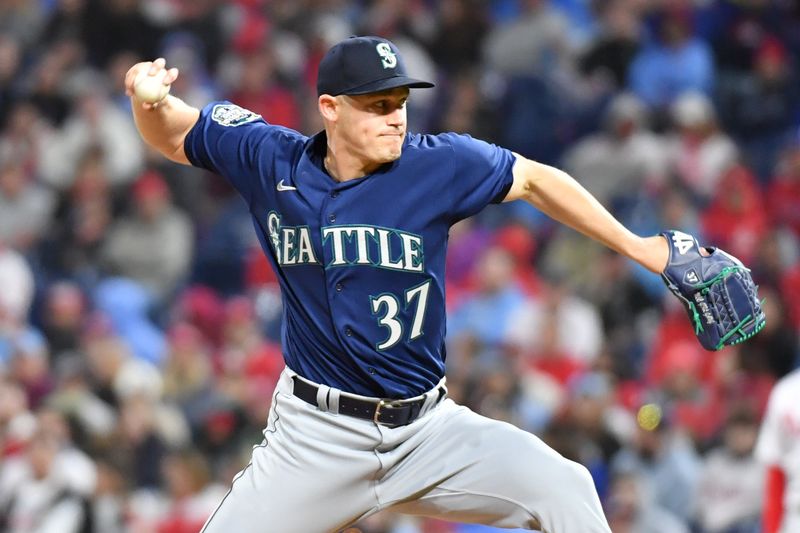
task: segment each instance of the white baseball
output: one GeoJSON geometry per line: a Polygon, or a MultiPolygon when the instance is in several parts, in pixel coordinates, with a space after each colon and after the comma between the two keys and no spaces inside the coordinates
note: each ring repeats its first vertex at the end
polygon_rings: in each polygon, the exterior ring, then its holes
{"type": "Polygon", "coordinates": [[[170,89],[170,85],[166,85],[162,82],[168,71],[163,69],[153,76],[148,75],[148,70],[141,70],[137,75],[134,81],[134,92],[137,99],[143,102],[153,104],[159,102],[167,96],[170,89]]]}

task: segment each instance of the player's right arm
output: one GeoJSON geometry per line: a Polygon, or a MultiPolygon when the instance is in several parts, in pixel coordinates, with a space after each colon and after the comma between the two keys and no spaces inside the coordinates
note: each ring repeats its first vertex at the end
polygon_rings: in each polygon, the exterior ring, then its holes
{"type": "MultiPolygon", "coordinates": [[[[141,70],[147,70],[149,76],[155,76],[162,70],[166,70],[164,58],[160,58],[152,62],[144,62],[138,63],[129,69],[125,77],[125,92],[131,98],[132,110],[136,126],[141,136],[146,143],[172,161],[185,164],[191,164],[184,150],[184,139],[200,117],[200,111],[176,97],[169,95],[159,102],[155,104],[144,103],[137,99],[134,93],[134,81],[141,70]]],[[[177,68],[170,68],[164,78],[164,84],[172,84],[178,76],[177,68]]]]}

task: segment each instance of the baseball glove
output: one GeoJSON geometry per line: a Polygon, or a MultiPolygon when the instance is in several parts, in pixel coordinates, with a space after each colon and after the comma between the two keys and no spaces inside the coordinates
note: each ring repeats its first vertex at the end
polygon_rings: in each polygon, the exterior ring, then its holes
{"type": "Polygon", "coordinates": [[[757,294],[757,288],[748,269],[736,258],[717,248],[704,247],[708,255],[702,255],[700,246],[694,236],[675,230],[661,233],[669,243],[669,261],[661,276],[669,289],[683,302],[694,328],[695,334],[704,348],[711,351],[719,350],[726,345],[738,344],[752,337],[764,327],[766,318],[757,294]]]}

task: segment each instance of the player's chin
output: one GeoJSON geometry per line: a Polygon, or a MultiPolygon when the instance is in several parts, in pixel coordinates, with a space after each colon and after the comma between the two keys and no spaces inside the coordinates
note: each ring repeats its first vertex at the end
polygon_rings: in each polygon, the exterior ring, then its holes
{"type": "Polygon", "coordinates": [[[399,158],[402,153],[403,141],[403,137],[391,136],[382,137],[383,142],[383,146],[381,146],[379,151],[380,155],[380,159],[384,162],[390,162],[399,158]]]}

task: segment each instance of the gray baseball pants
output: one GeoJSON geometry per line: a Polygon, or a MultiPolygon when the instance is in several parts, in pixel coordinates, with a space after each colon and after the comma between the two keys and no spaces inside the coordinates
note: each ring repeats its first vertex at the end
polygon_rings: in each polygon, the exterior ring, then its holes
{"type": "Polygon", "coordinates": [[[533,435],[504,422],[483,417],[447,398],[435,405],[439,392],[429,391],[422,416],[407,426],[391,427],[336,413],[340,390],[323,387],[316,407],[292,395],[294,373],[287,367],[278,382],[262,444],[254,447],[250,463],[235,477],[230,490],[200,532],[205,533],[323,533],[339,531],[365,517],[388,508],[401,513],[433,517],[451,521],[536,530],[548,533],[611,533],[589,473],[584,467],[561,456],[533,435]]]}

